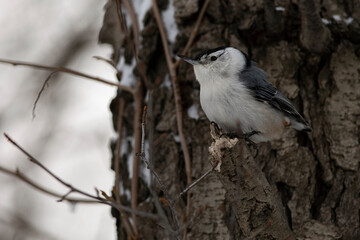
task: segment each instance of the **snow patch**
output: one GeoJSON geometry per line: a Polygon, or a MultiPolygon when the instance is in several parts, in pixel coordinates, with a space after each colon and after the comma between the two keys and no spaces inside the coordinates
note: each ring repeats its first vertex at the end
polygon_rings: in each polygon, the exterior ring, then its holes
{"type": "Polygon", "coordinates": [[[323,18],[321,19],[322,21],[325,25],[329,25],[331,22],[327,19],[323,18]]]}
{"type": "Polygon", "coordinates": [[[277,11],[285,11],[285,8],[281,6],[279,6],[274,9],[277,11]]]}
{"type": "Polygon", "coordinates": [[[124,192],[128,199],[129,201],[131,198],[131,194],[129,189],[126,189],[125,192],[124,192]]]}
{"type": "Polygon", "coordinates": [[[149,90],[151,91],[147,91],[145,96],[144,101],[146,104],[147,106],[150,101],[151,93],[153,91],[149,90]]]}
{"type": "Polygon", "coordinates": [[[132,178],[133,170],[133,152],[132,152],[128,155],[127,164],[129,174],[129,178],[132,178]]]}
{"type": "Polygon", "coordinates": [[[350,25],[353,21],[354,19],[352,17],[344,18],[344,19],[338,14],[336,14],[332,16],[334,20],[336,20],[338,22],[343,21],[346,25],[350,25]]]}
{"type": "Polygon", "coordinates": [[[332,16],[335,21],[341,21],[341,16],[337,14],[336,14],[332,16]]]}
{"type": "Polygon", "coordinates": [[[162,12],[162,17],[167,34],[168,39],[171,44],[173,44],[175,41],[176,36],[178,33],[178,29],[175,21],[174,12],[173,0],[170,0],[168,6],[166,10],[162,12]]]}
{"type": "Polygon", "coordinates": [[[113,136],[111,138],[111,143],[113,144],[117,142],[118,140],[118,134],[116,131],[113,136]]]}
{"type": "Polygon", "coordinates": [[[144,26],[143,21],[145,16],[147,12],[151,7],[151,0],[133,0],[132,2],[135,12],[136,13],[139,26],[139,30],[140,32],[143,30],[144,26]]]}
{"type": "Polygon", "coordinates": [[[196,105],[191,105],[193,106],[190,106],[187,110],[188,115],[190,118],[198,120],[199,118],[199,114],[198,109],[196,105]]]}
{"type": "Polygon", "coordinates": [[[354,19],[351,17],[345,19],[342,21],[344,21],[346,25],[350,25],[353,21],[354,19]]]}
{"type": "Polygon", "coordinates": [[[120,82],[122,85],[130,87],[135,87],[136,82],[136,78],[134,74],[133,73],[134,67],[136,66],[136,62],[134,58],[132,60],[131,65],[126,64],[125,61],[125,57],[122,55],[117,66],[117,69],[122,72],[122,76],[120,82]]]}
{"type": "Polygon", "coordinates": [[[120,189],[119,190],[120,195],[125,195],[129,201],[131,198],[131,194],[129,189],[124,189],[124,188],[122,181],[119,185],[120,189]]]}
{"type": "Polygon", "coordinates": [[[170,80],[169,74],[166,74],[163,81],[160,86],[161,87],[165,87],[169,89],[171,89],[172,85],[171,81],[170,80]]]}
{"type": "Polygon", "coordinates": [[[180,143],[180,139],[179,135],[176,135],[174,134],[172,135],[175,141],[175,142],[180,143]]]}
{"type": "Polygon", "coordinates": [[[127,166],[129,174],[129,178],[133,177],[132,176],[133,168],[133,156],[134,142],[134,138],[133,136],[129,136],[127,137],[122,139],[121,146],[121,155],[126,154],[127,154],[127,166]],[[130,152],[128,152],[128,142],[132,143],[131,144],[131,147],[132,151],[130,152]]]}

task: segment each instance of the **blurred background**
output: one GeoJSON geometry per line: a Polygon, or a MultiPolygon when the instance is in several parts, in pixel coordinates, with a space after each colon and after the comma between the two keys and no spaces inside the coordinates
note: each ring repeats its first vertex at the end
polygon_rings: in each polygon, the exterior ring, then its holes
{"type": "MultiPolygon", "coordinates": [[[[2,136],[4,131],[56,174],[81,189],[94,194],[94,187],[109,193],[113,182],[113,173],[110,169],[110,158],[109,141],[114,134],[108,105],[116,92],[115,88],[99,83],[59,73],[50,82],[38,103],[36,111],[36,117],[32,120],[32,107],[38,93],[49,72],[22,67],[0,64],[0,165],[14,170],[18,167],[23,173],[41,185],[64,195],[68,191],[32,163],[2,136]]],[[[50,0],[0,0],[0,58],[26,61],[55,66],[64,66],[107,79],[116,82],[115,71],[108,65],[102,61],[95,60],[92,56],[101,56],[110,59],[111,47],[104,45],[98,45],[98,36],[102,23],[104,0],[64,0],[60,1],[50,0]]],[[[0,239],[115,239],[115,223],[108,206],[78,204],[74,206],[64,202],[59,204],[56,199],[39,192],[17,179],[0,172],[0,239]]]]}

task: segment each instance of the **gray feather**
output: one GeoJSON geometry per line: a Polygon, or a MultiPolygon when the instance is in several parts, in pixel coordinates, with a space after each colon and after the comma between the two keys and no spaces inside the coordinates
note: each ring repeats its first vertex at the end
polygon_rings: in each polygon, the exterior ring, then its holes
{"type": "MultiPolygon", "coordinates": [[[[292,118],[308,127],[308,124],[303,118],[296,110],[289,100],[279,91],[267,81],[267,77],[265,72],[253,64],[246,68],[241,72],[239,76],[242,83],[248,88],[255,99],[259,101],[268,103],[274,108],[280,111],[287,116],[292,118]]],[[[311,127],[303,129],[311,132],[311,127]]]]}

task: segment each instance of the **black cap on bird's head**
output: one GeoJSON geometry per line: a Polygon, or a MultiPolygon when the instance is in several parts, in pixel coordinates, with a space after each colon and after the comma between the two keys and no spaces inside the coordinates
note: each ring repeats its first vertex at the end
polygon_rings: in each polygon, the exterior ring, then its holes
{"type": "MultiPolygon", "coordinates": [[[[231,47],[222,46],[216,48],[203,51],[199,54],[193,59],[182,55],[178,55],[181,59],[193,65],[204,64],[210,63],[214,61],[224,54],[226,49],[234,49],[231,47]]],[[[247,54],[240,50],[236,50],[242,53],[245,60],[246,65],[248,68],[251,64],[251,61],[247,54]]]]}
{"type": "Polygon", "coordinates": [[[228,47],[224,46],[220,46],[222,47],[213,48],[215,49],[210,49],[203,51],[196,56],[195,58],[196,60],[200,60],[203,56],[207,56],[213,53],[221,50],[224,50],[228,47]]]}
{"type": "Polygon", "coordinates": [[[226,49],[228,47],[218,47],[216,48],[203,51],[199,54],[193,59],[182,55],[178,55],[181,59],[193,65],[196,65],[201,63],[201,59],[205,56],[207,56],[212,53],[222,50],[226,49]]]}

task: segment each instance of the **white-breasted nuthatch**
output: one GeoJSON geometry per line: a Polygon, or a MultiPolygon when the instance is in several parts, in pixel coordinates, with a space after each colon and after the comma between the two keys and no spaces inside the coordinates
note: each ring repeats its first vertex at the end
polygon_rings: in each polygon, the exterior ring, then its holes
{"type": "Polygon", "coordinates": [[[296,110],[290,101],[286,97],[267,81],[266,73],[252,62],[245,53],[232,47],[220,47],[203,52],[193,59],[182,56],[178,56],[185,61],[193,65],[196,78],[200,84],[200,100],[202,108],[210,121],[214,122],[223,129],[225,133],[237,133],[240,128],[244,135],[248,135],[248,139],[255,143],[268,141],[279,137],[286,127],[291,127],[299,131],[312,131],[308,124],[304,119],[296,110]]]}

